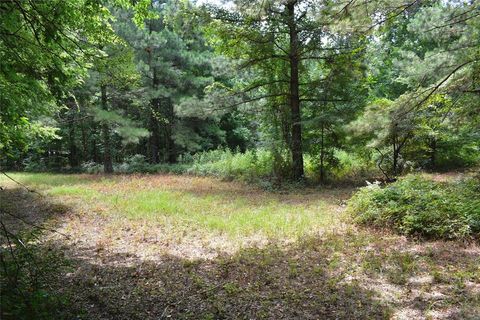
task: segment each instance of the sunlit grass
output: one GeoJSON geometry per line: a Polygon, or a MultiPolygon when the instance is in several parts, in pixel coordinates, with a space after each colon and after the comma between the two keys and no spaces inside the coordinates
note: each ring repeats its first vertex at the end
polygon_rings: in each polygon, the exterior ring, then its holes
{"type": "MultiPolygon", "coordinates": [[[[25,184],[30,185],[37,187],[71,185],[86,184],[90,183],[91,179],[89,175],[73,175],[61,174],[39,173],[9,173],[8,175],[17,180],[25,184]]],[[[0,182],[1,184],[12,182],[5,176],[0,174],[0,182]]]]}
{"type": "MultiPolygon", "coordinates": [[[[248,236],[257,234],[269,237],[296,237],[338,223],[338,215],[332,215],[331,209],[326,202],[313,196],[293,202],[299,194],[280,195],[259,190],[238,194],[231,184],[207,178],[184,177],[188,182],[167,176],[161,181],[155,181],[159,176],[114,176],[108,177],[85,175],[35,174],[16,173],[10,175],[15,179],[61,201],[73,201],[74,205],[84,208],[101,206],[105,209],[102,213],[111,217],[155,223],[184,230],[188,228],[232,236],[248,236]]],[[[2,176],[0,184],[9,183],[2,176]]]]}

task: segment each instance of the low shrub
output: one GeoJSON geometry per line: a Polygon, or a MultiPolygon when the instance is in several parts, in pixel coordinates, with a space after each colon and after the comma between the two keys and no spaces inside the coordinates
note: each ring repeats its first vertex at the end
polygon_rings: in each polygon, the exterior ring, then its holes
{"type": "Polygon", "coordinates": [[[136,154],[125,159],[124,163],[114,164],[114,171],[120,173],[136,173],[134,172],[143,173],[148,173],[153,171],[153,165],[149,164],[146,159],[144,155],[136,154]]]}
{"type": "Polygon", "coordinates": [[[234,152],[228,149],[224,150],[219,149],[211,151],[199,153],[194,155],[190,166],[186,172],[198,175],[211,175],[223,178],[233,178],[250,181],[260,179],[271,175],[273,171],[273,164],[274,160],[272,154],[265,150],[248,150],[244,153],[234,152]]]}
{"type": "Polygon", "coordinates": [[[39,160],[32,157],[27,157],[23,162],[24,170],[28,172],[44,172],[48,170],[45,159],[41,159],[39,160]]]}
{"type": "Polygon", "coordinates": [[[431,238],[458,239],[480,235],[480,178],[467,178],[462,180],[450,182],[437,182],[420,175],[411,174],[404,177],[398,181],[383,188],[377,185],[373,185],[360,189],[349,201],[347,211],[354,216],[355,220],[361,224],[392,228],[399,233],[407,235],[414,235],[431,238]]]}
{"type": "Polygon", "coordinates": [[[104,172],[103,171],[103,165],[92,161],[88,161],[81,164],[81,171],[92,174],[96,174],[104,172]]]}
{"type": "Polygon", "coordinates": [[[183,163],[169,164],[168,163],[150,164],[143,155],[137,154],[128,158],[122,163],[114,165],[114,172],[119,173],[167,173],[182,174],[186,172],[191,165],[183,163]]]}
{"type": "Polygon", "coordinates": [[[374,161],[370,159],[364,158],[356,154],[351,152],[347,152],[343,150],[336,149],[334,152],[334,155],[338,162],[337,166],[331,169],[331,173],[334,179],[338,181],[362,181],[368,178],[379,174],[379,171],[374,161]]]}
{"type": "Polygon", "coordinates": [[[161,163],[163,164],[158,164],[150,166],[151,171],[145,171],[148,173],[162,173],[181,174],[185,174],[191,166],[191,164],[179,163],[171,164],[165,163],[161,163]]]}
{"type": "Polygon", "coordinates": [[[58,275],[60,268],[65,268],[68,264],[56,251],[43,248],[37,243],[33,243],[24,238],[21,240],[3,228],[1,236],[8,239],[1,251],[0,286],[0,318],[5,320],[10,319],[67,319],[64,313],[68,301],[53,291],[50,286],[50,282],[58,275]]]}

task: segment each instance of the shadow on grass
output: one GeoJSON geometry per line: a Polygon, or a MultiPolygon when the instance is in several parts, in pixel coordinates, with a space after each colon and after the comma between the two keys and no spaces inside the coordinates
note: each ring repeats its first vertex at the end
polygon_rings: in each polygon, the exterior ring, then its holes
{"type": "MultiPolygon", "coordinates": [[[[63,294],[69,294],[77,306],[82,306],[87,318],[118,319],[157,319],[161,318],[220,319],[290,319],[294,318],[307,319],[387,319],[390,311],[376,298],[373,291],[365,290],[355,283],[345,283],[325,270],[326,257],[319,255],[312,257],[296,257],[297,252],[268,247],[263,249],[251,249],[243,250],[233,256],[209,260],[190,261],[169,255],[160,256],[159,261],[141,261],[128,254],[114,254],[98,253],[93,260],[87,259],[76,260],[77,270],[69,276],[69,286],[63,294]]],[[[93,247],[80,255],[92,257],[93,247]]]]}
{"type": "MultiPolygon", "coordinates": [[[[50,265],[51,276],[49,280],[54,294],[62,297],[65,304],[56,306],[59,310],[51,310],[51,315],[68,319],[293,319],[389,319],[397,309],[413,310],[412,316],[437,308],[430,300],[406,299],[390,300],[386,293],[393,286],[399,287],[397,293],[421,287],[427,290],[422,284],[408,282],[420,273],[424,265],[438,273],[436,281],[446,285],[459,280],[447,266],[456,265],[469,282],[479,281],[470,265],[478,258],[478,253],[456,250],[446,250],[440,246],[416,249],[417,244],[403,241],[402,245],[372,236],[351,233],[309,239],[287,246],[272,244],[262,248],[245,248],[232,255],[225,255],[212,259],[191,260],[168,254],[161,254],[154,260],[144,260],[134,252],[112,252],[106,247],[98,247],[93,242],[80,244],[73,239],[69,241],[59,236],[42,243],[41,250],[65,253],[69,261],[68,268],[61,263],[50,265]],[[372,284],[386,278],[385,288],[372,284]],[[441,278],[450,275],[453,279],[441,278]]],[[[456,292],[446,289],[439,312],[452,305],[457,306],[467,304],[473,320],[479,309],[475,292],[459,285],[456,292]]],[[[28,213],[37,216],[51,207],[48,201],[39,202],[35,195],[9,190],[1,196],[3,201],[15,201],[18,192],[22,200],[17,202],[16,211],[29,208],[28,213]]],[[[454,310],[448,318],[461,319],[470,317],[460,307],[454,310]]],[[[50,220],[67,212],[67,206],[48,214],[50,220]]]]}

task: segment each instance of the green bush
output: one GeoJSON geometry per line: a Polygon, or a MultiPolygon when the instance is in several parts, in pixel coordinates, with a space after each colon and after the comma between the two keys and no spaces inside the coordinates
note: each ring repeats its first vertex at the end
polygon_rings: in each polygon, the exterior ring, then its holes
{"type": "Polygon", "coordinates": [[[343,150],[336,149],[334,152],[334,155],[338,162],[337,166],[333,168],[331,174],[335,180],[354,181],[362,181],[369,177],[374,176],[379,174],[378,169],[374,161],[368,159],[351,152],[347,152],[343,150]]]}
{"type": "Polygon", "coordinates": [[[149,167],[150,171],[144,171],[147,173],[162,173],[181,174],[185,174],[190,167],[191,166],[190,164],[180,163],[170,164],[166,163],[162,163],[160,164],[152,165],[149,167]]]}
{"type": "Polygon", "coordinates": [[[392,228],[399,233],[407,235],[416,235],[431,238],[458,239],[480,235],[480,178],[468,178],[463,180],[451,182],[436,182],[420,175],[411,175],[402,178],[398,181],[383,188],[377,185],[373,185],[360,189],[349,201],[347,211],[354,216],[355,220],[361,224],[392,228]]]}
{"type": "Polygon", "coordinates": [[[126,158],[124,162],[114,165],[114,172],[121,173],[150,173],[155,171],[154,166],[148,163],[144,155],[136,154],[127,158],[126,158]]]}
{"type": "Polygon", "coordinates": [[[3,229],[0,237],[7,237],[12,242],[7,242],[1,250],[0,287],[0,318],[5,320],[10,319],[67,319],[63,313],[68,302],[61,296],[54,293],[49,285],[60,272],[60,268],[65,268],[68,266],[67,261],[62,258],[59,253],[54,250],[45,249],[25,238],[21,240],[3,229]]]}
{"type": "Polygon", "coordinates": [[[30,172],[44,172],[48,170],[45,159],[41,158],[42,159],[36,159],[33,157],[28,157],[23,161],[24,169],[25,171],[30,172]]]}
{"type": "Polygon", "coordinates": [[[187,171],[189,173],[199,175],[211,175],[224,178],[233,178],[250,181],[263,178],[272,174],[274,159],[270,152],[263,150],[248,150],[244,153],[237,152],[233,152],[228,149],[224,150],[219,149],[207,152],[198,153],[193,156],[193,161],[187,171]]]}
{"type": "Polygon", "coordinates": [[[92,161],[88,161],[81,164],[81,171],[84,172],[92,174],[96,174],[104,172],[103,171],[103,165],[92,161]]]}

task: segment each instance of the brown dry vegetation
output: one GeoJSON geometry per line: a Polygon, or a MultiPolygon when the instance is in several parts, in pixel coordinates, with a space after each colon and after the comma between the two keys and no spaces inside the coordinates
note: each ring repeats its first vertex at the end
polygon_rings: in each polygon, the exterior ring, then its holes
{"type": "Polygon", "coordinates": [[[59,252],[66,263],[51,266],[53,290],[65,298],[67,318],[86,319],[293,319],[478,319],[480,315],[480,249],[477,243],[443,242],[424,242],[405,238],[388,233],[354,227],[342,213],[342,202],[351,195],[352,189],[310,189],[299,192],[272,193],[234,182],[221,182],[214,179],[166,175],[162,176],[119,176],[105,180],[97,176],[80,176],[62,182],[23,180],[36,186],[50,196],[42,197],[7,184],[7,190],[1,191],[2,220],[14,231],[32,227],[10,217],[7,212],[19,215],[24,219],[50,227],[68,235],[68,239],[57,233],[44,231],[40,250],[59,252]],[[301,230],[280,230],[278,236],[261,226],[240,234],[225,227],[202,225],[200,220],[167,220],[120,214],[134,202],[120,203],[131,194],[153,191],[167,192],[175,199],[189,198],[187,204],[210,200],[193,209],[206,215],[241,214],[268,203],[267,210],[279,209],[284,214],[299,207],[298,215],[307,215],[310,227],[292,223],[301,230]],[[322,215],[311,215],[316,210],[322,211],[322,215]],[[324,219],[321,223],[312,223],[316,219],[324,219]],[[69,184],[75,184],[75,189],[68,189],[69,184]],[[118,196],[118,201],[105,201],[118,196]]]}

